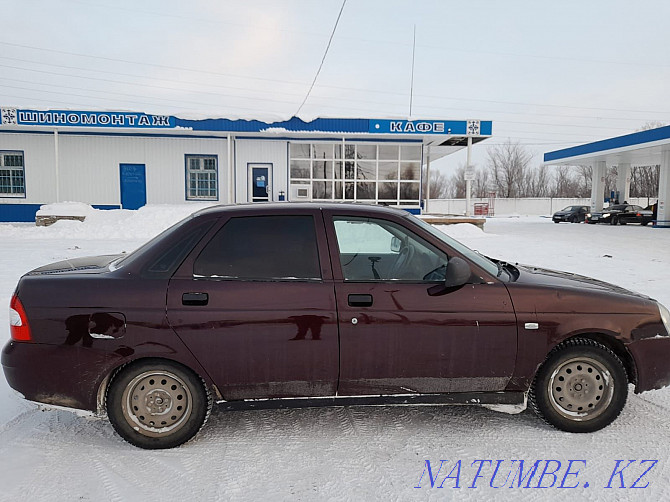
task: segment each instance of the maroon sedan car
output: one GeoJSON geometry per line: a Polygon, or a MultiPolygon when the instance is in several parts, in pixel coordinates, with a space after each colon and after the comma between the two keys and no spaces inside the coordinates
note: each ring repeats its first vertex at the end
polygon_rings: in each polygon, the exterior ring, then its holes
{"type": "Polygon", "coordinates": [[[228,408],[431,403],[525,404],[527,397],[535,411],[551,425],[569,432],[593,432],[613,422],[625,404],[629,382],[640,392],[670,385],[669,312],[654,300],[610,284],[571,274],[511,264],[485,258],[404,211],[367,205],[282,203],[215,207],[200,211],[180,222],[131,254],[77,259],[44,266],[22,276],[11,302],[11,339],[2,352],[2,364],[8,383],[28,400],[107,414],[116,431],[129,442],[142,448],[168,448],[184,443],[196,434],[208,417],[213,401],[228,408]]]}

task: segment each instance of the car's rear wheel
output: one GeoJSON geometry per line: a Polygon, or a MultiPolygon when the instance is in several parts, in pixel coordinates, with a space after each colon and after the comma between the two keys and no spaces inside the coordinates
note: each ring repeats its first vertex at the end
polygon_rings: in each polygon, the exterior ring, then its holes
{"type": "Polygon", "coordinates": [[[552,350],[538,371],[530,390],[529,399],[534,411],[549,424],[560,430],[579,433],[596,431],[608,425],[618,417],[626,402],[628,389],[628,381],[626,371],[620,359],[609,349],[596,341],[588,339],[573,339],[562,343],[552,350]]]}
{"type": "Polygon", "coordinates": [[[112,424],[119,435],[135,446],[148,449],[158,449],[175,447],[191,439],[200,429],[205,422],[211,409],[211,397],[202,379],[188,369],[175,362],[157,359],[152,359],[129,364],[116,373],[109,386],[106,399],[107,413],[112,424]]]}

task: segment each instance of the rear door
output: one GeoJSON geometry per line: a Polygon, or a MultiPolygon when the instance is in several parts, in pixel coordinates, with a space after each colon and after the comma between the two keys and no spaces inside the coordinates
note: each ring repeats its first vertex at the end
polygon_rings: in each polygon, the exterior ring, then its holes
{"type": "Polygon", "coordinates": [[[238,211],[212,231],[194,250],[170,281],[167,301],[169,322],[205,368],[227,400],[336,395],[339,353],[334,290],[322,219],[319,209],[290,209],[269,216],[238,211]]]}
{"type": "Polygon", "coordinates": [[[448,259],[456,253],[435,243],[429,235],[419,235],[396,221],[361,217],[324,210],[332,252],[339,317],[341,366],[338,395],[435,393],[504,390],[514,370],[517,338],[516,318],[508,292],[503,283],[485,276],[475,266],[472,282],[455,290],[441,289],[448,259]]]}

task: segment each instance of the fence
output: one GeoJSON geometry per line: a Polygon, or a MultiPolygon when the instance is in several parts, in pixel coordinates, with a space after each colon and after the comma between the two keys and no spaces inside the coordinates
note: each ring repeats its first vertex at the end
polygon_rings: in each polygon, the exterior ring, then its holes
{"type": "MultiPolygon", "coordinates": [[[[519,198],[513,199],[495,198],[495,215],[550,215],[570,205],[583,205],[590,206],[591,202],[590,198],[519,198]]],[[[466,211],[466,199],[430,199],[428,206],[428,213],[445,214],[464,215],[466,211]]],[[[644,207],[655,202],[655,198],[645,198],[630,198],[626,202],[644,207]]],[[[471,203],[471,213],[474,214],[475,204],[488,204],[491,200],[487,198],[472,198],[471,203]]]]}

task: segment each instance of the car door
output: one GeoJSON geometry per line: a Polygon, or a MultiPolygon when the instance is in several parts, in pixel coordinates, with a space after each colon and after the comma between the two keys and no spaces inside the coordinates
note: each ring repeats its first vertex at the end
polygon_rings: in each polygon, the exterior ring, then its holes
{"type": "Polygon", "coordinates": [[[336,395],[339,353],[334,288],[320,210],[290,208],[285,211],[276,210],[270,215],[249,214],[239,211],[213,228],[180,267],[170,281],[167,300],[168,321],[209,374],[226,400],[336,395]]]}
{"type": "Polygon", "coordinates": [[[474,266],[472,280],[462,287],[449,290],[443,289],[446,261],[457,253],[440,245],[433,236],[416,234],[419,229],[407,229],[400,222],[374,218],[362,218],[341,212],[324,211],[333,262],[340,331],[340,380],[337,394],[345,395],[435,393],[477,391],[500,391],[505,388],[514,370],[517,338],[516,319],[508,292],[503,283],[488,277],[474,266]]]}

